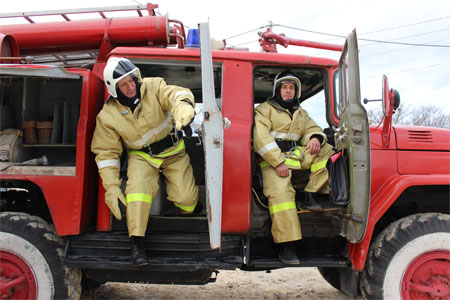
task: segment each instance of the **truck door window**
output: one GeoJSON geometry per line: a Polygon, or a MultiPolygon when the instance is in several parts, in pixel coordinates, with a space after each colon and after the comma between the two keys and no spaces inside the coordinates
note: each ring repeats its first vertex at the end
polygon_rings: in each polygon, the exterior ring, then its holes
{"type": "Polygon", "coordinates": [[[339,93],[339,73],[337,70],[334,74],[334,84],[333,82],[334,88],[334,101],[335,105],[334,106],[335,110],[334,112],[337,117],[340,118],[341,116],[339,107],[341,100],[339,93]]]}
{"type": "MultiPolygon", "coordinates": [[[[194,135],[196,135],[203,121],[202,105],[201,70],[200,61],[195,61],[151,60],[137,60],[136,64],[140,71],[142,77],[160,77],[164,78],[167,84],[171,84],[189,88],[194,95],[196,103],[196,116],[191,126],[194,131],[194,135]]],[[[214,76],[215,96],[220,110],[222,107],[222,64],[218,63],[214,63],[214,76]]]]}
{"type": "Polygon", "coordinates": [[[301,96],[300,97],[301,107],[306,110],[311,117],[323,128],[329,127],[326,118],[326,96],[324,87],[325,85],[324,79],[326,76],[320,69],[302,68],[291,66],[257,66],[254,71],[254,104],[256,105],[263,102],[273,95],[273,84],[276,74],[284,70],[289,69],[293,71],[300,79],[302,86],[301,96]]]}

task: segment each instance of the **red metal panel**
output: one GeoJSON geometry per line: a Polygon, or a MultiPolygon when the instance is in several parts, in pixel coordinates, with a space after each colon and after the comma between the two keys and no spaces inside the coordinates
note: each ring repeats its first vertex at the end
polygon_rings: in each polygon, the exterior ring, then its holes
{"type": "MultiPolygon", "coordinates": [[[[372,150],[374,149],[395,150],[396,148],[396,137],[394,133],[392,128],[389,130],[391,130],[388,147],[387,148],[383,142],[383,128],[382,124],[380,125],[371,125],[370,128],[370,141],[371,145],[370,146],[372,150]]],[[[372,160],[373,162],[373,157],[372,160]]]]}
{"type": "Polygon", "coordinates": [[[222,114],[231,121],[231,126],[224,130],[223,181],[222,224],[222,232],[226,232],[245,233],[249,231],[250,221],[251,193],[251,129],[253,117],[252,72],[252,64],[247,62],[231,61],[225,61],[223,69],[223,80],[222,93],[223,97],[222,114]]]}
{"type": "Polygon", "coordinates": [[[395,125],[394,127],[397,137],[397,141],[398,149],[419,150],[442,150],[447,151],[450,147],[450,130],[442,128],[437,128],[420,126],[407,126],[395,125]]]}
{"type": "Polygon", "coordinates": [[[400,174],[450,174],[450,153],[447,151],[399,151],[398,154],[398,168],[400,174]]]}
{"type": "MultiPolygon", "coordinates": [[[[338,62],[329,58],[317,57],[312,57],[300,55],[287,54],[269,53],[258,52],[238,51],[214,50],[212,52],[214,60],[228,60],[249,62],[269,64],[274,64],[307,65],[312,67],[316,66],[325,67],[338,67],[338,62]]],[[[174,59],[177,57],[186,59],[190,57],[198,60],[200,53],[198,49],[180,49],[158,48],[145,48],[139,47],[131,48],[119,47],[111,50],[111,55],[115,56],[136,57],[147,57],[151,56],[156,59],[174,59]]]]}
{"type": "Polygon", "coordinates": [[[101,179],[99,176],[98,187],[97,209],[97,230],[100,231],[111,231],[112,227],[112,220],[111,213],[108,207],[105,202],[105,189],[103,188],[101,179]]]}
{"type": "Polygon", "coordinates": [[[397,159],[398,154],[396,151],[376,150],[371,150],[371,157],[372,168],[371,175],[371,192],[370,213],[366,233],[363,239],[360,243],[356,244],[349,243],[349,250],[348,252],[355,270],[362,270],[363,268],[375,225],[378,221],[406,188],[417,185],[450,185],[450,174],[432,175],[402,175],[397,172],[397,159]]]}
{"type": "Polygon", "coordinates": [[[103,81],[98,78],[92,71],[84,71],[78,72],[75,69],[74,71],[83,75],[83,82],[81,98],[80,117],[78,124],[77,133],[76,171],[77,177],[82,178],[82,209],[80,219],[80,232],[89,225],[89,221],[93,219],[96,206],[98,179],[98,173],[93,154],[90,149],[92,137],[96,122],[96,116],[103,104],[104,92],[104,86],[103,81]]]}

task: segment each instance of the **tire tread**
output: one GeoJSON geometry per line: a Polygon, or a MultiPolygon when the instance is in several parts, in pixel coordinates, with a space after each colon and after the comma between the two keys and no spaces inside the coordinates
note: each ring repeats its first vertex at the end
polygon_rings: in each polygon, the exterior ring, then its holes
{"type": "Polygon", "coordinates": [[[8,232],[19,236],[27,240],[37,248],[45,258],[51,269],[53,274],[55,285],[55,299],[80,299],[81,295],[81,270],[63,267],[62,263],[64,252],[64,240],[56,234],[55,228],[40,217],[18,212],[0,212],[0,225],[1,231],[8,232]]]}
{"type": "Polygon", "coordinates": [[[395,254],[397,250],[413,239],[428,233],[439,232],[450,232],[450,215],[435,213],[422,213],[405,217],[392,223],[383,230],[375,239],[370,247],[367,257],[365,267],[361,275],[360,284],[363,299],[383,299],[382,288],[386,270],[392,258],[395,254]]]}

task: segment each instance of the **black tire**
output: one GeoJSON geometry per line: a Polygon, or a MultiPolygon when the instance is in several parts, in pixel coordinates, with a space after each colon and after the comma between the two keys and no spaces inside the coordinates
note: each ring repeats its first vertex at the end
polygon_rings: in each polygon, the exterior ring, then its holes
{"type": "Polygon", "coordinates": [[[324,267],[318,267],[318,270],[322,277],[332,286],[336,289],[340,291],[341,291],[340,282],[340,273],[338,268],[324,267]]]}
{"type": "Polygon", "coordinates": [[[364,299],[437,299],[441,293],[447,294],[450,290],[448,286],[450,263],[450,215],[437,213],[423,213],[409,216],[392,223],[376,237],[369,250],[364,270],[360,280],[361,291],[364,299]]]}
{"type": "Polygon", "coordinates": [[[64,252],[64,241],[56,235],[55,228],[39,217],[17,212],[1,212],[0,217],[0,264],[3,268],[2,278],[5,282],[20,276],[26,279],[23,283],[17,285],[21,288],[12,288],[8,291],[13,293],[11,297],[16,298],[63,299],[79,299],[81,295],[81,271],[77,269],[66,268],[62,264],[64,252]],[[18,270],[21,270],[18,275],[18,270]]]}

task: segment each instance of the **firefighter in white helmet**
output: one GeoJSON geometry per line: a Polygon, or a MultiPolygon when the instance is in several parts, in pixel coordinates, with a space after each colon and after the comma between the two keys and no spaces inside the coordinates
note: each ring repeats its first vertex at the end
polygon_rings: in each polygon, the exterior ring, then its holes
{"type": "Polygon", "coordinates": [[[186,152],[181,130],[188,127],[194,116],[194,97],[189,89],[167,84],[162,77],[141,79],[140,70],[127,59],[112,57],[108,61],[104,71],[104,80],[110,95],[97,117],[91,148],[96,157],[96,161],[105,191],[105,202],[115,217],[121,221],[119,199],[126,207],[127,224],[131,243],[131,254],[134,265],[144,265],[148,263],[143,243],[152,201],[158,190],[159,171],[161,170],[166,182],[167,198],[183,213],[193,213],[198,200],[198,189],[194,182],[193,170],[186,152]],[[120,158],[123,151],[127,151],[128,157],[127,182],[124,196],[121,190],[120,167],[120,158]]]}
{"type": "Polygon", "coordinates": [[[328,172],[326,168],[327,159],[333,154],[332,146],[328,144],[326,136],[314,120],[309,117],[307,112],[300,107],[299,100],[301,92],[301,82],[291,70],[285,70],[275,76],[273,91],[273,96],[256,108],[254,132],[254,149],[262,159],[261,168],[264,194],[269,200],[269,209],[272,220],[272,235],[275,243],[279,243],[281,247],[279,258],[283,263],[292,265],[299,264],[299,260],[296,255],[294,242],[302,238],[295,200],[295,191],[291,182],[293,171],[298,170],[307,170],[311,171],[309,181],[305,188],[306,208],[312,210],[322,209],[318,199],[318,193],[329,194],[328,179],[328,172]]]}

